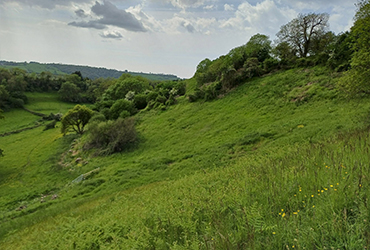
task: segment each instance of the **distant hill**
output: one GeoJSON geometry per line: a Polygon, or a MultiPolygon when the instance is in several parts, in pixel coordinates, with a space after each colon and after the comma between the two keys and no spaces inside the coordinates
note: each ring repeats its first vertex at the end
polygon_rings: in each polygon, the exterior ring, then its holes
{"type": "Polygon", "coordinates": [[[30,73],[39,73],[48,71],[54,74],[70,74],[77,71],[80,71],[83,77],[87,77],[91,79],[101,78],[99,77],[106,78],[111,77],[116,78],[120,77],[124,73],[128,73],[132,75],[145,77],[150,80],[157,81],[172,80],[176,80],[180,79],[177,76],[169,74],[160,74],[136,72],[122,71],[117,70],[113,69],[108,69],[100,67],[95,67],[76,65],[72,65],[52,63],[25,62],[18,62],[0,61],[0,67],[9,69],[12,68],[19,68],[25,70],[30,73]]]}

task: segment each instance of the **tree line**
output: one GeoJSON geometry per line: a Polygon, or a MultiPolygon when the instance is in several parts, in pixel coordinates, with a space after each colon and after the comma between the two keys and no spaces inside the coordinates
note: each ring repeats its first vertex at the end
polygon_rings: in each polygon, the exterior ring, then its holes
{"type": "Polygon", "coordinates": [[[267,35],[259,34],[253,35],[246,44],[233,49],[226,55],[221,56],[215,60],[205,59],[198,64],[195,76],[197,87],[193,94],[189,95],[189,101],[204,100],[211,100],[251,78],[260,76],[278,70],[299,67],[310,67],[318,65],[326,66],[335,72],[344,72],[345,77],[341,80],[340,87],[349,93],[358,93],[362,86],[368,86],[359,92],[370,92],[370,86],[364,82],[369,74],[368,66],[369,58],[369,29],[370,25],[369,16],[369,0],[357,2],[357,12],[354,25],[351,30],[336,35],[328,29],[329,13],[316,13],[300,14],[288,23],[282,26],[276,34],[277,38],[273,43],[267,35]]]}
{"type": "Polygon", "coordinates": [[[38,74],[42,72],[50,72],[57,75],[71,74],[77,71],[81,72],[82,75],[91,79],[104,78],[108,78],[112,77],[114,78],[118,78],[124,73],[128,73],[135,76],[141,76],[153,81],[175,80],[179,79],[177,76],[169,74],[152,73],[134,72],[126,71],[128,70],[121,71],[113,69],[108,69],[101,67],[93,67],[89,66],[73,65],[54,63],[41,63],[30,61],[32,62],[18,62],[0,61],[0,66],[7,69],[18,68],[25,70],[29,73],[34,73],[38,74]]]}

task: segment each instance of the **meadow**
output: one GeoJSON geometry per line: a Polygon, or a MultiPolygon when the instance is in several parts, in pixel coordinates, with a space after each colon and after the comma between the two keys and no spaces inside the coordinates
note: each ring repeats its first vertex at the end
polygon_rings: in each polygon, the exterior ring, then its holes
{"type": "MultiPolygon", "coordinates": [[[[177,104],[164,111],[155,110],[143,111],[136,115],[137,127],[140,138],[138,145],[125,152],[103,157],[82,150],[83,139],[71,134],[63,137],[59,128],[43,131],[43,126],[1,138],[0,145],[5,155],[0,161],[0,249],[362,249],[369,247],[368,208],[369,149],[368,118],[370,104],[366,98],[352,100],[343,98],[336,88],[337,75],[331,73],[324,68],[317,67],[309,69],[293,69],[250,80],[221,98],[210,102],[189,103],[184,97],[179,98],[177,104]],[[85,173],[85,181],[75,181],[85,173]]],[[[64,112],[70,108],[70,104],[61,103],[49,94],[30,94],[27,108],[44,114],[64,112]]],[[[19,127],[15,122],[1,127],[0,133],[19,127]]],[[[6,120],[19,119],[17,113],[5,113],[6,120]]],[[[22,117],[25,125],[34,122],[36,116],[22,117]]]]}

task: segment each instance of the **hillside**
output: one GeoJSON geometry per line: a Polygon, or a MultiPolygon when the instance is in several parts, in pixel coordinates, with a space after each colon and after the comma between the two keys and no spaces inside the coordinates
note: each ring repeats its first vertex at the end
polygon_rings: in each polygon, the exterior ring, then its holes
{"type": "Polygon", "coordinates": [[[110,78],[108,77],[119,78],[123,73],[128,73],[135,76],[141,76],[153,81],[177,80],[179,79],[177,76],[169,74],[160,74],[136,72],[122,71],[117,70],[113,69],[108,69],[101,67],[95,67],[76,65],[72,65],[52,63],[25,62],[18,62],[0,61],[0,67],[8,69],[15,68],[19,68],[24,70],[30,73],[34,73],[49,72],[56,75],[65,74],[71,74],[77,71],[81,72],[82,76],[87,77],[91,79],[104,78],[110,78]]]}
{"type": "MultiPolygon", "coordinates": [[[[126,151],[106,157],[93,155],[81,149],[84,139],[72,134],[63,137],[58,128],[43,131],[43,126],[1,138],[0,145],[5,155],[0,161],[0,225],[1,245],[3,249],[118,249],[275,249],[288,248],[311,249],[313,240],[318,248],[359,249],[369,245],[366,241],[369,216],[366,204],[370,189],[366,181],[369,177],[368,136],[366,119],[370,106],[368,99],[344,99],[334,87],[340,75],[332,73],[324,67],[312,67],[287,70],[248,80],[221,98],[210,102],[189,102],[181,96],[176,104],[164,111],[158,110],[143,111],[136,115],[137,129],[141,139],[137,146],[126,151]]],[[[70,107],[49,93],[30,93],[27,108],[39,112],[66,112],[70,107]]],[[[40,123],[39,118],[16,109],[4,114],[6,125],[1,127],[1,133],[40,123]]]]}

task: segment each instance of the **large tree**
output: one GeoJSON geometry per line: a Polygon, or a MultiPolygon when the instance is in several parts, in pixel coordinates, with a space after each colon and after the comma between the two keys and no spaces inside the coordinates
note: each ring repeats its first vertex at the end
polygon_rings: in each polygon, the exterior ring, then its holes
{"type": "Polygon", "coordinates": [[[328,27],[328,23],[329,15],[326,13],[317,14],[315,13],[310,13],[308,14],[299,14],[297,18],[294,19],[287,24],[282,26],[277,34],[280,43],[283,42],[287,42],[296,52],[300,57],[307,57],[310,51],[312,45],[312,41],[324,36],[328,27]]]}
{"type": "Polygon", "coordinates": [[[69,110],[62,118],[61,122],[62,124],[61,132],[64,134],[72,130],[79,134],[83,134],[84,133],[84,129],[87,124],[94,113],[92,110],[87,107],[83,105],[76,105],[73,109],[69,110]]]}

